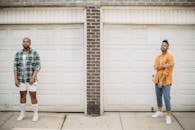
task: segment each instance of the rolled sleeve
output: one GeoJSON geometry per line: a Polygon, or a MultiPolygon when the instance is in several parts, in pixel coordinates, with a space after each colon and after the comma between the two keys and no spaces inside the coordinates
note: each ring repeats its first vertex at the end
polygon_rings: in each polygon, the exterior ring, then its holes
{"type": "Polygon", "coordinates": [[[169,67],[165,69],[164,68],[163,74],[165,77],[169,75],[171,67],[172,69],[174,65],[174,60],[172,56],[170,55],[168,58],[168,64],[171,66],[169,67]]]}

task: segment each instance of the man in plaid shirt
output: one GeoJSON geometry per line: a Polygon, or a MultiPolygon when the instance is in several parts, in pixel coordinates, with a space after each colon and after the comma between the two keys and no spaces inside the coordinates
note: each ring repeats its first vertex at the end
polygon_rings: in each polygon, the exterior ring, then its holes
{"type": "Polygon", "coordinates": [[[38,53],[30,47],[31,43],[31,39],[26,37],[23,40],[22,46],[23,44],[23,49],[20,51],[16,53],[14,61],[14,71],[15,85],[19,88],[20,92],[20,111],[21,111],[19,116],[17,119],[17,120],[21,120],[24,118],[26,99],[27,92],[28,90],[31,98],[31,101],[34,113],[32,121],[38,121],[38,103],[36,93],[37,78],[37,74],[39,71],[41,67],[40,64],[40,58],[38,53]]]}

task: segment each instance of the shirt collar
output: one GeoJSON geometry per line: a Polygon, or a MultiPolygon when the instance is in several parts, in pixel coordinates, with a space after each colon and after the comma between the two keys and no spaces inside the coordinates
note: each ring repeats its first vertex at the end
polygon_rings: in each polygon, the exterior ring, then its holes
{"type": "MultiPolygon", "coordinates": [[[[23,49],[22,50],[21,48],[20,53],[23,54],[23,49]]],[[[32,48],[30,48],[29,53],[32,51],[32,48]]]]}

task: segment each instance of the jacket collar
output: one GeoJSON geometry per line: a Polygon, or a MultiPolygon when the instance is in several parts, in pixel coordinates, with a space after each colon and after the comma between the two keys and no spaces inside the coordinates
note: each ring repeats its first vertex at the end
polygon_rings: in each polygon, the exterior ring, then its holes
{"type": "MultiPolygon", "coordinates": [[[[31,48],[30,47],[29,53],[31,53],[33,49],[31,48]]],[[[20,54],[23,54],[23,49],[21,49],[20,52],[20,54]]]]}

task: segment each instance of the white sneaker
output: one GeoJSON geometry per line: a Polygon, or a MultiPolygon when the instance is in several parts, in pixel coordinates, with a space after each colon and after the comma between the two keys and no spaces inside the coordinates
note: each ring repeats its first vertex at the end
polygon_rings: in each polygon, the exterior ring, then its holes
{"type": "Polygon", "coordinates": [[[154,118],[158,117],[162,117],[163,116],[163,112],[158,111],[156,112],[151,116],[154,118]]]}
{"type": "Polygon", "coordinates": [[[36,113],[38,112],[34,113],[32,120],[34,122],[38,121],[38,113],[36,113]]]}
{"type": "Polygon", "coordinates": [[[166,124],[171,124],[172,120],[171,122],[171,116],[166,116],[166,124]]]}
{"type": "Polygon", "coordinates": [[[24,116],[24,113],[22,112],[20,112],[20,114],[17,119],[19,121],[23,120],[24,116]]]}

